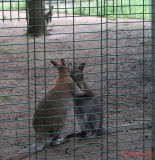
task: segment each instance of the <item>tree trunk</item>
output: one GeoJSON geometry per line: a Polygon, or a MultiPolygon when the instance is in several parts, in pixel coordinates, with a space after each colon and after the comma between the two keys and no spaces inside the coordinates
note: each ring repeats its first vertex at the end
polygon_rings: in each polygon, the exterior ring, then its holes
{"type": "Polygon", "coordinates": [[[29,14],[28,29],[27,33],[30,34],[35,35],[33,36],[38,36],[45,33],[45,35],[48,31],[47,32],[47,27],[45,17],[45,9],[44,2],[41,0],[32,0],[34,1],[30,1],[26,2],[28,3],[29,14]]]}

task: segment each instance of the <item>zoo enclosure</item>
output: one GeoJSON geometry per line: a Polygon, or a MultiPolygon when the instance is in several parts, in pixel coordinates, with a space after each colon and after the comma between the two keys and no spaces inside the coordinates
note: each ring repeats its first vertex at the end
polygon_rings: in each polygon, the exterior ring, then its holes
{"type": "MultiPolygon", "coordinates": [[[[35,139],[35,134],[31,122],[35,108],[40,100],[54,83],[54,78],[57,75],[54,69],[49,66],[49,59],[57,59],[64,58],[70,62],[78,61],[79,63],[86,62],[87,66],[85,70],[85,78],[90,87],[103,101],[101,104],[103,111],[103,124],[110,126],[118,126],[122,124],[130,123],[131,125],[151,123],[151,115],[154,120],[154,99],[152,93],[154,98],[154,82],[150,80],[154,71],[154,42],[154,2],[146,1],[127,1],[121,0],[119,1],[73,1],[69,4],[65,1],[51,1],[54,6],[54,12],[51,23],[47,27],[48,30],[53,29],[48,33],[43,32],[43,36],[37,37],[36,34],[25,34],[30,26],[27,20],[32,17],[26,17],[25,10],[29,11],[28,4],[24,1],[1,1],[1,64],[1,92],[0,96],[1,108],[0,120],[1,124],[1,134],[0,143],[1,149],[0,154],[3,156],[9,154],[14,154],[22,148],[31,144],[35,139]],[[151,14],[152,16],[152,29],[151,26],[151,14]]],[[[46,157],[50,159],[80,159],[84,158],[88,159],[92,158],[103,159],[123,159],[122,152],[127,151],[133,153],[149,153],[154,145],[154,140],[152,137],[151,130],[144,129],[140,130],[118,133],[111,136],[107,134],[106,138],[102,136],[98,138],[88,140],[80,143],[74,140],[67,145],[47,148],[40,153],[33,155],[36,159],[42,159],[46,157]],[[65,154],[64,150],[74,147],[70,154],[65,154]],[[59,149],[60,153],[56,150],[59,149]]],[[[74,115],[70,110],[66,124],[69,127],[62,132],[65,134],[79,129],[74,122],[74,115]]],[[[70,109],[75,105],[71,104],[67,107],[70,109]]],[[[47,26],[43,21],[43,29],[47,26]]],[[[44,6],[43,0],[40,6],[44,6]]],[[[48,2],[45,7],[48,9],[48,2]]],[[[155,130],[153,126],[152,132],[155,130]]],[[[37,9],[42,11],[42,8],[37,9]]]]}

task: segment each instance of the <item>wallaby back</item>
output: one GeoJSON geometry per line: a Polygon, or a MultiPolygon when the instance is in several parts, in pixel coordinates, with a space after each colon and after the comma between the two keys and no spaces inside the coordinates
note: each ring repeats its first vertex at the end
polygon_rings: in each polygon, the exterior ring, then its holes
{"type": "Polygon", "coordinates": [[[47,133],[45,132],[52,134],[61,130],[63,126],[64,121],[67,109],[66,110],[66,106],[68,106],[68,99],[72,97],[73,95],[71,91],[75,90],[74,89],[74,87],[73,80],[70,78],[69,73],[64,60],[60,60],[60,64],[54,61],[51,61],[52,64],[56,67],[57,67],[59,75],[54,86],[50,89],[46,95],[38,105],[34,115],[33,124],[35,131],[41,133],[47,133]]]}

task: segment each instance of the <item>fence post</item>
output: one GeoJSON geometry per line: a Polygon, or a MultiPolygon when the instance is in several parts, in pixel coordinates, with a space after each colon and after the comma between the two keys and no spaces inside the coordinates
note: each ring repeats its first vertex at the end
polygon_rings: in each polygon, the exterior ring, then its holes
{"type": "Polygon", "coordinates": [[[155,1],[153,0],[152,1],[152,148],[153,156],[152,160],[155,160],[155,155],[154,157],[155,149],[155,1]]]}

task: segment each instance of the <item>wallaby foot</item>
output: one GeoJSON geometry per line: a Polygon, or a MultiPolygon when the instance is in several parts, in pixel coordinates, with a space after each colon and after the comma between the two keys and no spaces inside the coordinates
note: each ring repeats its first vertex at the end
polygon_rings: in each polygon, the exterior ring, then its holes
{"type": "Polygon", "coordinates": [[[54,145],[58,145],[64,143],[68,143],[66,142],[70,141],[70,139],[74,137],[78,137],[78,140],[85,140],[87,133],[86,131],[80,131],[82,132],[73,133],[68,135],[64,138],[57,139],[56,141],[52,141],[50,145],[53,146],[54,145]]]}
{"type": "Polygon", "coordinates": [[[55,140],[57,141],[53,141],[49,144],[52,146],[61,144],[67,142],[64,138],[60,138],[60,139],[55,140]]]}
{"type": "Polygon", "coordinates": [[[56,134],[52,139],[50,144],[51,146],[56,145],[58,145],[64,142],[62,142],[63,140],[63,138],[60,138],[60,134],[56,134]]]}

